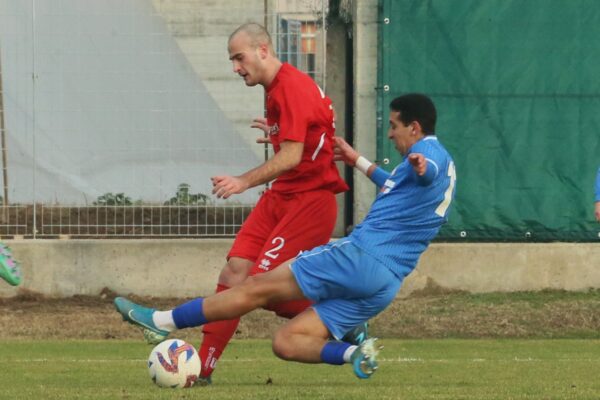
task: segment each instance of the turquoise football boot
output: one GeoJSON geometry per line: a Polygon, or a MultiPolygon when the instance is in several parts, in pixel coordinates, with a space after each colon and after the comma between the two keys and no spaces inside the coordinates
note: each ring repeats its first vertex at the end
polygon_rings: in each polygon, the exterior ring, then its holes
{"type": "Polygon", "coordinates": [[[363,343],[368,337],[368,329],[369,327],[368,322],[366,322],[356,327],[345,335],[342,339],[343,342],[346,342],[357,346],[363,343]]]}
{"type": "Polygon", "coordinates": [[[368,379],[378,368],[377,356],[382,347],[376,347],[375,343],[378,338],[368,338],[351,354],[351,363],[355,374],[359,379],[368,379]]]}
{"type": "Polygon", "coordinates": [[[17,261],[13,258],[12,253],[9,247],[5,245],[0,243],[0,277],[13,286],[18,286],[22,281],[22,277],[20,265],[17,261]]]}
{"type": "Polygon", "coordinates": [[[122,297],[116,297],[114,301],[115,308],[122,316],[124,320],[142,329],[145,340],[150,344],[157,344],[168,338],[169,331],[159,329],[154,324],[152,316],[156,309],[141,306],[122,297]]]}

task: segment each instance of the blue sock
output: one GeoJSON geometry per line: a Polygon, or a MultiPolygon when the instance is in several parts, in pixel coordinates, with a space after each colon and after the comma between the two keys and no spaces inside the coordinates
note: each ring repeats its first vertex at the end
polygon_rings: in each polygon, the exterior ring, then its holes
{"type": "Polygon", "coordinates": [[[324,363],[335,365],[340,365],[344,364],[343,356],[345,352],[351,345],[351,344],[344,342],[331,341],[326,343],[322,350],[320,355],[321,359],[324,363]]]}
{"type": "Polygon", "coordinates": [[[203,298],[198,298],[181,305],[175,308],[172,313],[175,324],[178,329],[200,326],[208,322],[203,313],[203,298]]]}

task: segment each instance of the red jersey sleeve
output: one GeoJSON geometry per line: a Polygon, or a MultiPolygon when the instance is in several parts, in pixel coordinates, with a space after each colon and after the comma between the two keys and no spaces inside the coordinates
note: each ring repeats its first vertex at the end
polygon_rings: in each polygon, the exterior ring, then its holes
{"type": "Polygon", "coordinates": [[[298,142],[304,142],[307,134],[311,117],[310,112],[311,106],[307,104],[306,99],[302,99],[302,92],[305,91],[297,87],[297,85],[294,81],[293,84],[281,85],[281,88],[274,95],[273,102],[279,113],[278,120],[279,132],[278,143],[287,140],[298,142]]]}
{"type": "Polygon", "coordinates": [[[335,129],[333,123],[333,113],[330,100],[310,77],[291,66],[284,63],[273,82],[267,90],[267,113],[268,125],[271,126],[270,137],[275,152],[280,151],[280,143],[286,140],[303,143],[303,153],[300,163],[294,168],[283,173],[273,182],[272,189],[276,191],[290,193],[323,189],[338,193],[347,189],[347,185],[343,182],[333,161],[333,137],[335,129]]]}

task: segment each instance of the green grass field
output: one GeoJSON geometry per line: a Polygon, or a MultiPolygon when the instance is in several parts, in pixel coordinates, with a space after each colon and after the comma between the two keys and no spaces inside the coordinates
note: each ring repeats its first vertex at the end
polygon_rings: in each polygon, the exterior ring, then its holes
{"type": "Polygon", "coordinates": [[[177,390],[156,388],[149,379],[145,363],[151,347],[137,341],[55,341],[5,340],[0,343],[0,399],[282,399],[556,399],[600,399],[600,340],[563,339],[559,340],[409,340],[385,339],[380,368],[370,380],[361,381],[354,377],[349,366],[306,365],[281,361],[271,354],[269,340],[239,340],[232,342],[220,364],[211,387],[177,390]]]}

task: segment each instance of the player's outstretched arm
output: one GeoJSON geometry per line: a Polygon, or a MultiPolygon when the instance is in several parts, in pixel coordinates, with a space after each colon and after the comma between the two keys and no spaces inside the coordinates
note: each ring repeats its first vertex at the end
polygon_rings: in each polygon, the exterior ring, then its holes
{"type": "Polygon", "coordinates": [[[411,165],[414,171],[417,176],[417,183],[421,186],[427,186],[433,182],[438,173],[438,169],[435,163],[431,160],[427,158],[421,153],[412,153],[408,155],[408,161],[411,165]]]}
{"type": "Polygon", "coordinates": [[[378,187],[382,187],[385,182],[390,176],[386,171],[371,162],[361,155],[341,137],[334,137],[334,161],[341,161],[350,166],[355,167],[362,172],[374,182],[378,187]]]}
{"type": "Polygon", "coordinates": [[[595,202],[595,217],[598,223],[599,222],[600,224],[600,201],[596,201],[598,202],[595,202]]]}
{"type": "Polygon", "coordinates": [[[346,142],[343,138],[335,136],[334,138],[334,161],[342,161],[349,166],[354,167],[356,164],[357,160],[360,156],[360,154],[346,142]]]}
{"type": "Polygon", "coordinates": [[[212,193],[219,198],[227,199],[233,194],[237,194],[242,193],[249,188],[248,184],[244,180],[239,177],[235,176],[221,175],[223,176],[219,176],[211,177],[213,188],[212,193]]]}
{"type": "Polygon", "coordinates": [[[411,153],[408,157],[409,162],[412,166],[415,172],[418,176],[423,176],[425,173],[427,169],[427,163],[425,158],[422,154],[418,153],[411,153]]]}
{"type": "Polygon", "coordinates": [[[280,151],[263,164],[239,176],[216,176],[211,178],[213,186],[213,193],[219,198],[228,199],[231,195],[242,193],[248,189],[270,181],[274,179],[286,171],[294,168],[300,163],[305,143],[289,141],[285,141],[280,144],[280,151]]]}

